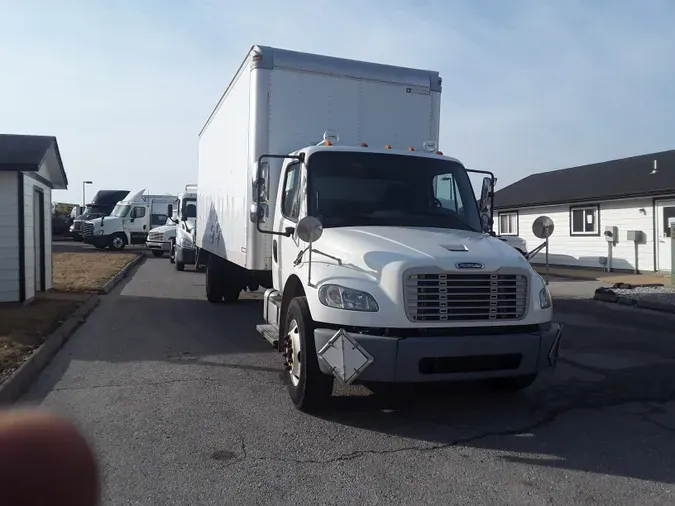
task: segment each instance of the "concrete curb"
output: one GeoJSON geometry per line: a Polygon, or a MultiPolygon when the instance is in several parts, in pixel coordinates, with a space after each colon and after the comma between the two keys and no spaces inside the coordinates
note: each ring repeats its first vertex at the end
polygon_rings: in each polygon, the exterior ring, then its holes
{"type": "MultiPolygon", "coordinates": [[[[592,299],[603,302],[615,303],[626,306],[652,310],[666,313],[675,314],[675,304],[670,304],[654,301],[642,300],[637,298],[633,298],[623,295],[618,295],[611,289],[602,287],[597,289],[592,299]]],[[[632,287],[647,286],[664,286],[656,284],[654,285],[632,285],[632,287]]],[[[613,288],[624,288],[622,287],[616,286],[613,288]]]]}
{"type": "Polygon", "coordinates": [[[137,257],[126,265],[120,272],[107,282],[105,283],[103,287],[99,289],[97,293],[100,295],[104,295],[107,294],[125,278],[131,270],[143,260],[147,256],[143,253],[139,253],[137,257]]]}
{"type": "Polygon", "coordinates": [[[72,335],[99,303],[101,299],[96,295],[91,295],[72,315],[51,334],[47,337],[43,344],[33,352],[31,356],[0,385],[0,404],[8,404],[18,399],[28,388],[51,359],[72,335]]]}

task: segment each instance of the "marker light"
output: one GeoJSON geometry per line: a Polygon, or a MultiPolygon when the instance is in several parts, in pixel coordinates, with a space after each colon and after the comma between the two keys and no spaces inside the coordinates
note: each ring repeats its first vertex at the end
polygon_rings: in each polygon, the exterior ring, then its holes
{"type": "Polygon", "coordinates": [[[443,152],[441,151],[436,151],[436,154],[439,155],[443,155],[443,152]]]}
{"type": "Polygon", "coordinates": [[[429,140],[428,140],[423,143],[423,150],[429,152],[433,152],[437,150],[437,146],[435,141],[429,140]]]}
{"type": "Polygon", "coordinates": [[[392,146],[389,144],[385,144],[384,148],[387,149],[392,149],[392,146]]]}
{"type": "Polygon", "coordinates": [[[361,145],[361,147],[368,147],[368,144],[365,142],[363,142],[359,145],[361,145]]]}
{"type": "Polygon", "coordinates": [[[409,146],[408,149],[408,151],[415,151],[414,147],[413,146],[409,146]]]}
{"type": "Polygon", "coordinates": [[[332,130],[328,130],[324,132],[323,136],[323,140],[326,145],[331,145],[338,142],[339,140],[339,135],[335,132],[332,130]]]}

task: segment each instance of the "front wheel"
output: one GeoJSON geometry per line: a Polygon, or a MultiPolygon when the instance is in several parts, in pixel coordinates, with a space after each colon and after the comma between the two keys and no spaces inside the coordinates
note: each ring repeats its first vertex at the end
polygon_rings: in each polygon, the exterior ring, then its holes
{"type": "Polygon", "coordinates": [[[304,412],[315,412],[321,409],[331,398],[333,387],[333,377],[322,373],[319,367],[314,338],[314,331],[315,325],[311,316],[307,302],[306,297],[296,297],[290,302],[283,326],[285,335],[281,336],[284,356],[286,361],[288,390],[295,407],[304,412]]]}
{"type": "Polygon", "coordinates": [[[175,263],[175,241],[172,240],[170,244],[169,260],[171,264],[175,263]]]}
{"type": "Polygon", "coordinates": [[[126,239],[124,235],[119,233],[112,236],[109,241],[109,248],[116,251],[120,251],[124,249],[126,245],[126,239]]]}
{"type": "Polygon", "coordinates": [[[156,250],[152,250],[153,257],[154,256],[158,258],[163,256],[163,251],[156,250]]]}

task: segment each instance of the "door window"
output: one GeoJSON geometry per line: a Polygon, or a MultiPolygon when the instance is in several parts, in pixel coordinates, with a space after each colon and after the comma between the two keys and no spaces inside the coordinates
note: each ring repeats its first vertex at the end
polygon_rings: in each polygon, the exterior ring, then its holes
{"type": "Polygon", "coordinates": [[[292,221],[297,221],[300,209],[300,193],[301,171],[301,163],[295,163],[288,166],[285,176],[281,207],[282,215],[292,221]]]}
{"type": "Polygon", "coordinates": [[[662,232],[664,237],[670,237],[670,231],[669,222],[675,222],[675,206],[670,206],[666,207],[663,207],[663,213],[662,232]]]}
{"type": "Polygon", "coordinates": [[[141,218],[145,216],[146,212],[145,208],[143,207],[134,207],[131,213],[131,218],[141,218]]]}

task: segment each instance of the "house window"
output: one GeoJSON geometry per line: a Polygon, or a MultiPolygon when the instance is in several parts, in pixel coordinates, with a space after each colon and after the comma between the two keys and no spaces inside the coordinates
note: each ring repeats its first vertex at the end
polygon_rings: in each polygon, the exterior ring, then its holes
{"type": "Polygon", "coordinates": [[[588,206],[584,207],[580,207],[570,208],[570,235],[599,235],[599,206],[588,206]]]}
{"type": "Polygon", "coordinates": [[[499,235],[518,235],[518,212],[513,212],[499,213],[499,235]]]}

